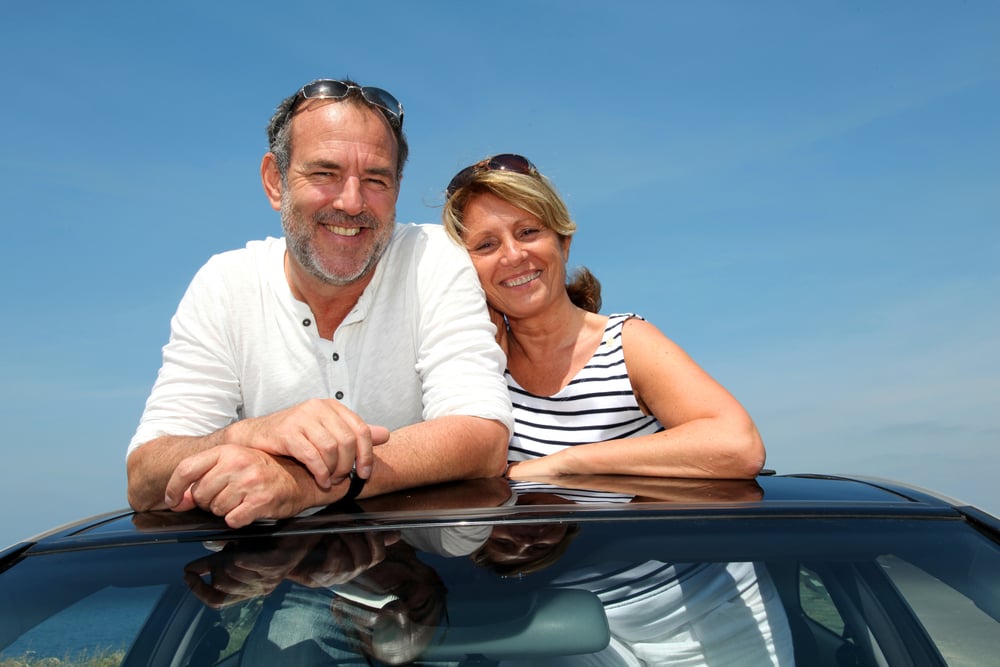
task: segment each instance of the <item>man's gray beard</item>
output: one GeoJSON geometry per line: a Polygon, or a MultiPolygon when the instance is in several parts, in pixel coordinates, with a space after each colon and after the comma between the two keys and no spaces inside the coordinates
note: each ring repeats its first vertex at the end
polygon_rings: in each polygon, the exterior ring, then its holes
{"type": "MultiPolygon", "coordinates": [[[[282,195],[280,214],[283,229],[286,239],[286,248],[300,265],[310,274],[328,285],[345,286],[353,283],[365,277],[373,271],[386,249],[390,236],[381,240],[375,245],[367,262],[353,275],[345,276],[331,274],[324,269],[310,244],[317,224],[342,224],[349,227],[352,221],[360,222],[369,229],[379,229],[382,225],[374,215],[366,211],[356,216],[352,216],[337,210],[322,212],[313,217],[312,225],[298,225],[298,232],[293,231],[293,222],[298,214],[294,209],[286,188],[282,195]]],[[[384,224],[393,225],[395,219],[391,219],[384,224]]]]}

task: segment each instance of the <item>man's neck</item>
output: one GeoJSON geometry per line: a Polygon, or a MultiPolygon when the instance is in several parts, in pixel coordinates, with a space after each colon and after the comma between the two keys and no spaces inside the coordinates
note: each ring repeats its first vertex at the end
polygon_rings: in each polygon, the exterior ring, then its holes
{"type": "Polygon", "coordinates": [[[310,274],[297,266],[286,250],[284,261],[284,273],[294,299],[307,303],[315,318],[320,338],[332,339],[336,330],[354,307],[374,275],[374,270],[364,277],[347,285],[331,285],[310,274]]]}

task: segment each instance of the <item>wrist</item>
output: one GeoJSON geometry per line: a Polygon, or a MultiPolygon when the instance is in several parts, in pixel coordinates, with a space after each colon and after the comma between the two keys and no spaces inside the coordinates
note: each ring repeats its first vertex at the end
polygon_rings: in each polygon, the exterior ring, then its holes
{"type": "Polygon", "coordinates": [[[348,487],[346,492],[342,498],[342,500],[351,501],[357,498],[363,490],[367,482],[366,478],[360,476],[353,467],[348,476],[348,487]]]}

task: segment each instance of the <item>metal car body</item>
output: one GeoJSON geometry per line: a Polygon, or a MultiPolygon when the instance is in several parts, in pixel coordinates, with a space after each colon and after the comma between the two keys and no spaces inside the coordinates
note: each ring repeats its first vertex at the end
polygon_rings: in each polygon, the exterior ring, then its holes
{"type": "Polygon", "coordinates": [[[656,664],[865,666],[998,664],[1000,653],[1000,521],[985,512],[910,486],[882,480],[808,475],[764,475],[751,482],[610,477],[563,478],[534,483],[479,480],[430,487],[324,508],[307,515],[231,530],[219,519],[203,513],[114,512],[58,529],[0,552],[0,666],[42,664],[183,666],[279,664],[564,665],[633,665],[656,664]]]}

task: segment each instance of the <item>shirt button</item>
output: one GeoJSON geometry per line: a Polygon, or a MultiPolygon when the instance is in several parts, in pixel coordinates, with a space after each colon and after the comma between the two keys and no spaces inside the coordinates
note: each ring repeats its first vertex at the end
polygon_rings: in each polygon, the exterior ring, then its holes
{"type": "Polygon", "coordinates": [[[337,361],[339,361],[339,357],[340,358],[338,353],[334,352],[332,355],[332,360],[336,362],[337,361]]]}
{"type": "Polygon", "coordinates": [[[307,318],[302,321],[303,326],[305,326],[307,327],[311,325],[311,320],[307,318]]]}
{"type": "Polygon", "coordinates": [[[341,391],[337,391],[335,394],[335,398],[339,400],[344,398],[344,393],[341,391]]]}

